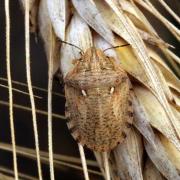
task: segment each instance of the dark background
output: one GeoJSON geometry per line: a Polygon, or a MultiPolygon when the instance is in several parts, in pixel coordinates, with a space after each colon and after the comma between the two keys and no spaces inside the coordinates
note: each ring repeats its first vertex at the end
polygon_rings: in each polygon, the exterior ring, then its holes
{"type": "MultiPolygon", "coordinates": [[[[20,9],[18,0],[10,1],[11,29],[11,67],[12,79],[17,81],[26,83],[24,41],[24,16],[20,9]]],[[[31,35],[31,59],[32,61],[31,66],[32,82],[34,86],[38,86],[47,89],[47,63],[45,54],[41,40],[38,37],[38,43],[36,43],[34,35],[31,35]]],[[[53,118],[53,133],[54,153],[69,155],[79,157],[79,153],[77,145],[70,135],[64,120],[53,118]]],[[[25,147],[34,148],[34,136],[32,128],[32,119],[31,112],[21,110],[14,108],[14,114],[16,138],[17,145],[25,147]]],[[[5,48],[5,33],[4,0],[0,0],[0,77],[6,77],[5,48]]],[[[11,143],[8,106],[0,105],[0,142],[11,143]]],[[[40,146],[40,150],[47,151],[48,146],[47,126],[47,116],[37,114],[40,146]]],[[[36,161],[31,160],[18,155],[18,168],[20,172],[26,173],[37,177],[36,161]]],[[[157,19],[153,19],[151,15],[146,11],[147,16],[154,25],[159,33],[160,32],[162,38],[176,47],[178,47],[178,43],[171,34],[157,19]]],[[[80,171],[67,168],[61,167],[55,170],[57,179],[83,179],[83,173],[80,171]]],[[[38,90],[34,90],[34,94],[42,97],[42,99],[36,99],[36,108],[47,111],[47,93],[38,90]]],[[[64,106],[65,100],[63,98],[53,95],[53,112],[59,114],[64,115],[64,106]]],[[[3,166],[12,169],[12,154],[6,151],[0,150],[0,166],[3,166]]],[[[14,103],[30,107],[29,97],[19,93],[13,92],[14,98],[14,103]]],[[[8,90],[4,88],[0,87],[0,100],[8,102],[8,90]]],[[[180,12],[178,0],[170,0],[172,1],[167,1],[177,14],[180,12]]],[[[54,81],[54,91],[63,93],[63,88],[58,81],[54,81]]],[[[43,164],[43,171],[44,179],[49,179],[49,170],[47,165],[43,164]]],[[[172,22],[177,26],[178,26],[177,22],[161,7],[162,14],[166,16],[172,22]]],[[[88,150],[86,150],[86,158],[94,158],[93,154],[88,150]]],[[[26,91],[27,91],[27,88],[13,84],[13,87],[26,91]]],[[[0,80],[0,84],[7,85],[7,82],[0,80]]],[[[154,0],[154,1],[157,7],[160,5],[154,0]]],[[[98,176],[92,178],[103,179],[98,176]]],[[[177,48],[175,51],[180,52],[177,48]]]]}

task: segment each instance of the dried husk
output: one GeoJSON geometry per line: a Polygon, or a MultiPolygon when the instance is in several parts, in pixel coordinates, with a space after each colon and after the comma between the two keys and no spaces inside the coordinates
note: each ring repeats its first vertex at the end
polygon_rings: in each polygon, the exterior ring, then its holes
{"type": "Polygon", "coordinates": [[[68,24],[70,13],[69,1],[65,0],[47,0],[48,13],[56,35],[58,38],[64,41],[65,39],[65,35],[66,25],[68,24]]]}
{"type": "MultiPolygon", "coordinates": [[[[176,113],[176,114],[180,112],[180,94],[172,89],[173,90],[171,90],[173,95],[174,101],[171,103],[173,107],[172,110],[173,108],[174,113],[176,113]],[[175,108],[176,110],[178,112],[175,112],[175,108]]],[[[179,116],[178,118],[180,118],[179,116]]]]}
{"type": "Polygon", "coordinates": [[[170,69],[164,62],[162,58],[153,50],[149,48],[149,53],[152,59],[157,66],[158,66],[162,73],[169,87],[173,88],[174,89],[180,93],[180,82],[179,80],[170,69]]]}
{"type": "Polygon", "coordinates": [[[145,163],[145,166],[143,172],[143,176],[144,180],[165,180],[165,179],[154,165],[150,159],[148,157],[145,163]]]}
{"type": "Polygon", "coordinates": [[[164,76],[160,69],[159,68],[156,64],[153,64],[156,72],[157,72],[157,73],[159,77],[159,81],[161,82],[162,88],[165,94],[168,101],[173,101],[173,96],[168,85],[167,81],[166,81],[164,76]]]}
{"type": "Polygon", "coordinates": [[[165,136],[160,133],[157,133],[157,136],[158,134],[160,140],[166,151],[168,157],[176,168],[179,174],[180,172],[180,153],[177,149],[165,136]]]}
{"type": "Polygon", "coordinates": [[[125,180],[129,179],[130,180],[143,180],[142,171],[142,165],[143,149],[143,145],[142,140],[140,134],[136,130],[132,128],[131,132],[129,134],[124,142],[124,143],[118,145],[113,151],[114,156],[116,164],[118,176],[121,178],[119,179],[125,180]]]}
{"type": "MultiPolygon", "coordinates": [[[[161,105],[158,101],[156,97],[149,91],[147,89],[140,86],[136,86],[135,89],[135,93],[138,99],[143,106],[145,110],[149,120],[150,120],[150,124],[164,134],[180,151],[180,142],[178,138],[177,140],[176,132],[169,121],[168,122],[168,118],[164,110],[161,105]]],[[[173,122],[176,127],[176,129],[180,129],[180,122],[179,122],[176,117],[176,121],[173,122]]]]}
{"type": "MultiPolygon", "coordinates": [[[[38,17],[39,6],[40,0],[29,0],[29,4],[30,18],[30,31],[33,33],[37,33],[38,25],[38,19],[37,21],[38,17]]],[[[25,0],[19,0],[22,8],[24,13],[25,10],[25,0]]]]}
{"type": "MultiPolygon", "coordinates": [[[[75,45],[85,51],[89,48],[93,46],[93,42],[91,32],[89,27],[83,19],[76,13],[74,13],[74,14],[69,25],[67,29],[66,37],[66,41],[75,45]],[[75,27],[77,28],[74,28],[75,27]]],[[[73,65],[73,60],[78,59],[81,57],[81,51],[75,47],[67,44],[63,44],[61,48],[61,55],[60,59],[61,69],[63,76],[65,77],[66,74],[72,69],[73,65]]]]}
{"type": "Polygon", "coordinates": [[[144,143],[146,151],[149,157],[152,161],[156,167],[164,176],[165,177],[170,180],[173,179],[179,180],[180,178],[180,177],[177,170],[175,166],[170,159],[169,159],[164,147],[158,137],[157,135],[156,137],[156,144],[158,148],[154,149],[156,148],[152,147],[144,138],[144,143]]]}
{"type": "Polygon", "coordinates": [[[180,40],[180,31],[177,29],[179,28],[177,28],[160,13],[158,11],[152,4],[149,0],[141,1],[143,0],[135,0],[137,3],[151,13],[165,25],[174,36],[175,38],[176,36],[177,40],[180,40]]]}
{"type": "Polygon", "coordinates": [[[157,147],[155,143],[155,135],[152,128],[150,124],[150,120],[148,119],[148,115],[147,115],[145,110],[143,106],[135,95],[135,93],[133,99],[134,115],[134,120],[133,124],[146,139],[154,148],[158,148],[157,147]]]}
{"type": "MultiPolygon", "coordinates": [[[[52,25],[48,12],[47,6],[47,2],[45,1],[41,1],[39,7],[38,21],[39,25],[39,31],[42,39],[44,43],[44,46],[46,54],[47,59],[49,59],[49,51],[51,44],[51,37],[49,36],[52,25]]],[[[59,67],[60,49],[60,43],[54,32],[52,32],[52,39],[53,44],[52,46],[54,47],[53,51],[52,55],[53,54],[52,60],[53,62],[53,75],[58,71],[59,67]]]]}
{"type": "Polygon", "coordinates": [[[114,41],[114,37],[112,32],[109,27],[105,22],[100,11],[98,10],[94,1],[92,0],[72,0],[72,2],[77,11],[80,15],[87,23],[90,26],[98,33],[109,43],[113,45],[115,45],[114,41]]]}
{"type": "Polygon", "coordinates": [[[168,44],[161,39],[153,27],[148,21],[147,19],[142,12],[136,5],[132,0],[130,4],[130,2],[126,0],[122,0],[124,1],[119,1],[123,10],[132,21],[136,28],[144,31],[142,34],[139,30],[139,32],[144,41],[145,40],[146,40],[146,42],[150,44],[154,43],[163,53],[166,57],[169,62],[173,68],[174,71],[179,75],[180,75],[180,71],[175,62],[180,62],[178,57],[169,50],[168,47],[173,47],[173,46],[168,44]],[[149,34],[144,34],[144,32],[149,34]],[[145,38],[144,35],[147,36],[145,38]],[[146,39],[147,37],[148,39],[147,41],[146,39]],[[128,6],[126,5],[127,3],[128,5],[128,6]]]}

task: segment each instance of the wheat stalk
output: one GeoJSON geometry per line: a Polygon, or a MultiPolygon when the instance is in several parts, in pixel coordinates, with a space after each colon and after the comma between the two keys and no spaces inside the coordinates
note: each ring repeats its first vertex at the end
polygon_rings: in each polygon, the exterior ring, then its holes
{"type": "Polygon", "coordinates": [[[6,22],[6,55],[7,73],[8,81],[9,103],[9,111],[10,123],[11,137],[13,153],[13,157],[14,175],[15,179],[18,180],[18,171],[17,162],[16,149],[15,132],[14,125],[13,108],[13,98],[12,87],[11,76],[10,59],[10,21],[9,6],[9,2],[10,1],[6,0],[5,3],[6,22]]]}
{"type": "Polygon", "coordinates": [[[33,126],[35,141],[35,146],[37,158],[37,163],[38,169],[39,179],[42,180],[42,174],[40,158],[39,149],[38,131],[37,127],[36,110],[34,98],[32,87],[31,77],[30,60],[30,42],[29,25],[29,2],[27,1],[25,1],[25,48],[26,66],[26,75],[27,79],[28,89],[30,95],[30,99],[32,111],[32,116],[33,126]]]}

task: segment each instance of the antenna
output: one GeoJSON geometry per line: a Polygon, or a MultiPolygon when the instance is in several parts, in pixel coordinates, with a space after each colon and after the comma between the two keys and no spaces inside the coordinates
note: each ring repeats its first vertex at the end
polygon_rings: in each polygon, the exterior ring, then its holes
{"type": "Polygon", "coordinates": [[[80,50],[81,55],[85,54],[84,53],[82,49],[75,45],[71,43],[60,40],[58,40],[62,43],[67,44],[76,48],[80,50]]]}
{"type": "Polygon", "coordinates": [[[131,45],[129,44],[123,44],[125,45],[121,45],[108,48],[102,51],[104,52],[110,49],[122,47],[131,45]]]}

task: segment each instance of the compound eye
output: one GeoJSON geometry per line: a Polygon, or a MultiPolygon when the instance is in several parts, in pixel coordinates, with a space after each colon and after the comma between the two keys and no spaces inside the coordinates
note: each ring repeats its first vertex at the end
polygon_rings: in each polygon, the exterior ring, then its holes
{"type": "Polygon", "coordinates": [[[115,89],[114,87],[111,87],[110,92],[110,94],[114,94],[113,93],[115,89]]]}
{"type": "Polygon", "coordinates": [[[82,95],[86,97],[87,96],[86,91],[82,89],[81,91],[82,95]]]}

